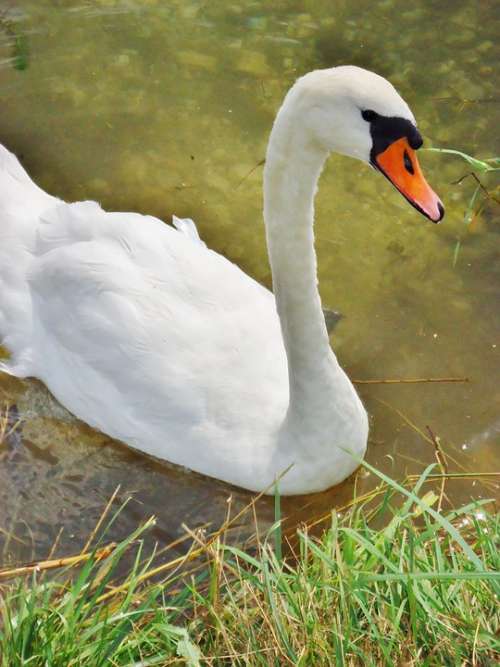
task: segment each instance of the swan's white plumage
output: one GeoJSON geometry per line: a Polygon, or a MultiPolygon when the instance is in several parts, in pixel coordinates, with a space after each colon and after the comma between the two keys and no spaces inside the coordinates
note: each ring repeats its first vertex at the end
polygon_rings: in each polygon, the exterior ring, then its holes
{"type": "Polygon", "coordinates": [[[387,81],[357,68],[341,68],[308,74],[289,93],[275,123],[268,150],[265,174],[265,217],[276,298],[228,260],[205,247],[191,220],[174,220],[177,230],[154,218],[133,213],[108,213],[93,201],[68,204],[45,193],[32,182],[15,157],[0,146],[0,338],[12,355],[0,368],[20,377],[38,376],[65,407],[91,425],[143,451],[252,490],[264,490],[285,469],[292,466],[280,483],[281,493],[317,492],[344,479],[356,466],[366,447],[368,425],[365,410],[330,348],[316,283],[316,263],[313,244],[313,201],[320,172],[329,151],[336,148],[367,160],[371,141],[356,104],[356,80],[365,104],[408,116],[411,112],[387,81]]]}
{"type": "MultiPolygon", "coordinates": [[[[251,439],[268,413],[285,415],[287,404],[286,357],[281,342],[273,295],[221,256],[203,247],[191,234],[181,233],[150,216],[104,212],[94,201],[69,204],[51,199],[31,214],[26,235],[26,293],[13,298],[13,302],[30,302],[31,332],[20,359],[15,354],[20,342],[7,336],[4,343],[15,352],[12,363],[14,374],[39,377],[72,412],[109,434],[156,456],[164,457],[167,449],[169,461],[189,465],[184,453],[196,451],[196,461],[215,475],[231,460],[231,433],[237,424],[246,428],[251,439]],[[216,446],[203,448],[203,435],[218,442],[216,446]]],[[[20,318],[18,309],[1,300],[2,323],[13,323],[20,318]]],[[[26,333],[27,319],[19,323],[19,335],[26,333]]]]}

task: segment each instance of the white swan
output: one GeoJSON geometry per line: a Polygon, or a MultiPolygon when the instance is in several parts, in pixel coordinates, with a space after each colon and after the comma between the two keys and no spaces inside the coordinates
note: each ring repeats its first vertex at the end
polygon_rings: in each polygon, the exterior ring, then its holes
{"type": "Polygon", "coordinates": [[[286,97],[271,132],[264,174],[264,213],[275,294],[268,291],[223,257],[203,246],[192,229],[176,230],[155,218],[132,213],[105,213],[96,202],[64,203],[41,190],[31,181],[15,157],[3,147],[0,153],[0,335],[11,356],[0,368],[18,377],[38,376],[64,406],[88,424],[140,450],[253,491],[263,490],[288,468],[280,483],[281,494],[317,492],[340,482],[357,467],[356,459],[366,452],[368,417],[353,387],[330,348],[317,287],[313,231],[313,201],[322,166],[331,150],[358,158],[381,170],[415,207],[437,223],[443,216],[442,204],[423,179],[414,151],[422,143],[411,111],[389,82],[377,75],[353,66],[311,72],[297,81],[286,97]]]}

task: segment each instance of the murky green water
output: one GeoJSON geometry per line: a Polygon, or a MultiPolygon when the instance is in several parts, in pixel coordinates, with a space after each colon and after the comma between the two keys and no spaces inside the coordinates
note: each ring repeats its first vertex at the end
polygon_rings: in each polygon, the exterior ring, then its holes
{"type": "MultiPolygon", "coordinates": [[[[270,283],[261,212],[261,161],[274,115],[287,88],[297,76],[312,68],[351,63],[379,71],[394,83],[413,108],[428,144],[458,148],[481,158],[498,154],[498,94],[494,73],[499,33],[495,1],[408,3],[402,0],[304,0],[212,2],[185,0],[12,0],[0,3],[5,11],[0,41],[0,140],[17,153],[40,186],[67,200],[93,198],[109,209],[146,211],[168,220],[173,212],[196,219],[203,239],[266,285],[270,283]]],[[[393,475],[419,471],[434,458],[433,448],[403,419],[439,434],[454,458],[450,468],[489,472],[499,469],[500,420],[498,206],[488,202],[468,230],[462,221],[474,183],[451,184],[469,171],[458,159],[422,153],[423,168],[448,209],[444,224],[436,228],[419,216],[374,172],[355,162],[335,157],[328,165],[317,201],[317,246],[323,303],[345,314],[332,342],[352,378],[469,376],[470,384],[361,386],[360,392],[373,419],[368,460],[393,475]],[[452,262],[457,239],[462,241],[455,267],[452,262]]],[[[154,512],[159,518],[156,536],[163,544],[182,532],[181,524],[219,523],[227,509],[228,487],[145,458],[76,423],[69,424],[39,409],[40,396],[34,383],[14,382],[0,376],[2,403],[15,403],[25,422],[0,448],[0,539],[3,555],[43,555],[62,526],[65,550],[82,543],[114,488],[121,483],[121,498],[134,494],[115,532],[122,535],[142,518],[154,512]]],[[[318,515],[352,495],[352,480],[324,495],[285,501],[285,511],[296,520],[318,515]]],[[[496,494],[499,485],[452,481],[446,489],[452,501],[496,494]]],[[[370,488],[374,479],[361,473],[357,482],[361,491],[370,488]]],[[[260,509],[264,522],[272,517],[271,503],[264,501],[260,509]]],[[[248,494],[232,490],[236,506],[248,500],[248,494]]],[[[491,176],[484,186],[494,189],[495,181],[491,176]]]]}

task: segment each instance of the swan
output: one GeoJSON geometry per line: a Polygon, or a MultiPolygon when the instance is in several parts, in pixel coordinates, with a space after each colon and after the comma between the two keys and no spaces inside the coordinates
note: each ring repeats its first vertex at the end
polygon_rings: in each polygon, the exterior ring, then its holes
{"type": "Polygon", "coordinates": [[[313,71],[298,79],[288,92],[272,126],[264,169],[264,216],[274,295],[200,240],[193,223],[177,221],[177,229],[153,217],[132,213],[106,212],[95,202],[64,203],[36,186],[12,153],[2,147],[0,154],[0,341],[10,354],[0,369],[17,377],[39,377],[63,406],[93,427],[137,449],[198,472],[256,492],[273,489],[273,482],[280,474],[280,493],[291,495],[321,491],[342,481],[355,470],[367,446],[368,418],[361,401],[330,346],[318,292],[313,230],[313,206],[318,180],[327,156],[334,151],[364,161],[386,176],[413,206],[435,223],[444,216],[443,206],[422,175],[415,152],[423,143],[410,108],[386,79],[353,65],[313,71]]]}

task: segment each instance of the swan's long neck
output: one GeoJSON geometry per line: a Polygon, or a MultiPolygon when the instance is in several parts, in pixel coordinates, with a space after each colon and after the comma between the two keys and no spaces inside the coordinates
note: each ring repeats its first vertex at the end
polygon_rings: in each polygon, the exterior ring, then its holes
{"type": "Polygon", "coordinates": [[[287,98],[275,121],[269,143],[264,174],[264,214],[274,290],[288,362],[290,393],[289,417],[307,418],[328,404],[329,413],[336,398],[336,389],[341,371],[330,346],[317,285],[317,272],[313,230],[314,214],[314,199],[318,182],[327,154],[315,145],[307,144],[292,104],[287,98]]]}

